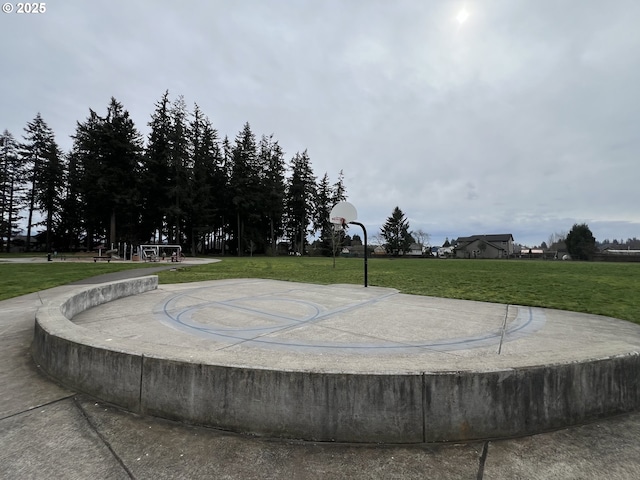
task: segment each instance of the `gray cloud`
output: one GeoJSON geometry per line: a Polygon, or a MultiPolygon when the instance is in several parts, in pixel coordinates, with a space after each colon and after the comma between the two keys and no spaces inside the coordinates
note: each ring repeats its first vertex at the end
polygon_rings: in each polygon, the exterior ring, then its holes
{"type": "Polygon", "coordinates": [[[598,239],[640,236],[640,214],[637,209],[640,92],[640,37],[636,33],[640,3],[630,0],[611,2],[575,0],[554,3],[493,0],[479,2],[358,0],[352,1],[231,0],[179,2],[138,0],[48,2],[46,13],[38,16],[1,15],[0,33],[4,46],[0,87],[4,91],[0,120],[16,137],[39,110],[54,130],[61,146],[69,149],[76,121],[85,119],[90,108],[103,112],[111,95],[123,102],[143,134],[154,104],[165,90],[198,104],[221,133],[233,137],[248,120],[256,133],[274,134],[289,156],[307,147],[318,177],[327,171],[333,179],[343,169],[351,201],[358,207],[360,220],[375,230],[398,204],[409,217],[413,228],[430,231],[435,242],[462,235],[511,232],[520,243],[538,244],[555,231],[569,230],[574,222],[588,222],[598,239]],[[464,4],[471,16],[460,26],[454,18],[464,4]]]}

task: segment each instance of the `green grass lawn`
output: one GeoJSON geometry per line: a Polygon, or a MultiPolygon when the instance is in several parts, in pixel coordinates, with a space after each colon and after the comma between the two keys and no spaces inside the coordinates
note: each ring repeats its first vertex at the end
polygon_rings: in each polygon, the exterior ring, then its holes
{"type": "MultiPolygon", "coordinates": [[[[368,263],[369,285],[396,288],[403,293],[553,308],[605,315],[640,323],[640,263],[626,263],[496,260],[386,259],[372,258],[368,263]]],[[[322,284],[340,283],[363,284],[363,260],[338,258],[334,269],[332,259],[298,257],[264,257],[246,258],[225,257],[222,262],[159,273],[161,283],[176,283],[228,278],[265,278],[322,284]]]]}
{"type": "Polygon", "coordinates": [[[67,262],[56,261],[44,263],[0,263],[0,301],[10,298],[65,284],[93,276],[124,270],[149,266],[158,266],[151,264],[120,263],[110,262],[95,263],[67,262]]]}
{"type": "MultiPolygon", "coordinates": [[[[557,261],[401,259],[374,259],[369,259],[369,285],[395,288],[404,293],[563,309],[611,316],[640,323],[640,263],[561,262],[557,261]]],[[[331,258],[283,257],[225,257],[222,262],[198,266],[180,267],[175,271],[159,272],[160,283],[177,283],[230,278],[263,278],[321,284],[343,283],[363,285],[363,260],[338,258],[335,269],[331,258]]],[[[92,276],[130,268],[141,268],[146,264],[56,262],[34,264],[0,264],[0,300],[64,284],[92,276]]]]}

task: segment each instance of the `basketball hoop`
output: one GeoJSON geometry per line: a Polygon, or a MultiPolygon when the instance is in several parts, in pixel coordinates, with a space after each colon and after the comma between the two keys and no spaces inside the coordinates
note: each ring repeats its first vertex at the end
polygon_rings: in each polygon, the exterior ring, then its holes
{"type": "MultiPolygon", "coordinates": [[[[336,230],[340,226],[344,230],[348,224],[354,224],[359,226],[363,229],[364,239],[364,287],[368,287],[367,247],[367,234],[365,226],[361,223],[357,222],[357,212],[355,206],[348,202],[338,202],[332,209],[329,216],[331,222],[336,230]]],[[[334,258],[334,267],[335,265],[335,256],[334,258]]]]}
{"type": "Polygon", "coordinates": [[[331,217],[331,222],[336,230],[339,228],[343,230],[346,228],[346,219],[343,217],[331,217]]]}

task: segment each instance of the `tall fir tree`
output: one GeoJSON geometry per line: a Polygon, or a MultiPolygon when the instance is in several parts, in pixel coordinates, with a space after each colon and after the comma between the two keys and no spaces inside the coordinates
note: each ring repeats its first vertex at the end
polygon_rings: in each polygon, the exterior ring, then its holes
{"type": "Polygon", "coordinates": [[[386,241],[386,250],[393,255],[398,255],[403,254],[408,250],[412,240],[409,230],[409,223],[401,209],[396,205],[391,215],[386,221],[381,230],[381,235],[386,241]]]}
{"type": "Polygon", "coordinates": [[[88,118],[83,122],[77,122],[76,131],[72,136],[73,144],[70,156],[74,163],[76,168],[78,182],[76,186],[77,192],[82,208],[82,221],[86,243],[85,248],[92,249],[95,235],[105,238],[107,225],[104,216],[100,214],[100,207],[103,194],[103,187],[92,189],[103,165],[102,152],[102,135],[101,131],[103,121],[96,112],[90,109],[88,118]]]}
{"type": "Polygon", "coordinates": [[[81,243],[81,238],[84,232],[84,205],[82,193],[82,171],[78,161],[78,157],[71,151],[66,157],[66,186],[65,184],[61,204],[61,208],[60,223],[58,228],[60,247],[62,251],[72,251],[78,249],[81,243]]]}
{"type": "Polygon", "coordinates": [[[216,198],[215,185],[219,184],[222,159],[217,132],[212,126],[210,121],[202,112],[196,103],[194,107],[193,116],[189,126],[189,148],[192,165],[192,172],[190,176],[189,199],[187,217],[187,236],[190,241],[192,254],[204,250],[205,240],[205,235],[213,231],[216,218],[219,213],[216,198]]]}
{"type": "Polygon", "coordinates": [[[20,146],[20,154],[24,164],[26,176],[28,180],[27,193],[27,231],[26,250],[30,251],[31,247],[32,229],[34,225],[34,215],[38,208],[38,199],[42,190],[48,187],[41,187],[40,182],[43,178],[42,170],[47,169],[47,163],[59,163],[59,158],[55,159],[59,152],[55,141],[53,132],[42,118],[39,112],[33,121],[27,123],[23,137],[24,141],[20,146]]]}
{"type": "Polygon", "coordinates": [[[320,254],[327,256],[332,253],[332,246],[334,242],[333,235],[334,229],[330,222],[330,212],[334,204],[333,197],[334,197],[328,174],[326,172],[317,186],[317,193],[315,197],[315,202],[313,226],[314,232],[320,232],[320,254]]]}
{"type": "Polygon", "coordinates": [[[215,188],[219,214],[219,227],[214,233],[214,237],[213,241],[214,249],[218,250],[223,257],[231,249],[230,241],[231,235],[231,220],[235,218],[235,206],[233,200],[232,178],[233,170],[233,148],[227,135],[224,136],[221,147],[221,153],[222,159],[215,188]]]}
{"type": "Polygon", "coordinates": [[[234,212],[235,221],[231,228],[234,234],[234,241],[238,256],[243,255],[246,250],[253,252],[255,241],[257,240],[256,227],[260,220],[258,191],[260,179],[257,164],[257,150],[255,137],[248,122],[244,126],[242,131],[237,135],[231,154],[232,165],[230,183],[230,193],[232,200],[232,208],[234,212]]]}
{"type": "Polygon", "coordinates": [[[169,91],[167,90],[156,104],[155,109],[148,124],[150,128],[141,174],[145,180],[141,186],[141,203],[144,214],[142,220],[144,230],[148,230],[152,241],[161,243],[166,221],[166,216],[170,202],[169,193],[170,189],[169,180],[169,175],[171,160],[171,126],[169,91]]]}
{"type": "MultiPolygon", "coordinates": [[[[45,215],[44,226],[45,224],[45,245],[47,253],[52,251],[54,238],[59,242],[58,227],[61,220],[62,206],[64,195],[64,188],[66,181],[66,170],[62,153],[55,141],[53,138],[43,159],[41,167],[37,173],[36,188],[36,201],[39,208],[45,215]]],[[[56,249],[61,246],[56,245],[56,249]]]]}
{"type": "Polygon", "coordinates": [[[85,206],[84,210],[87,233],[88,248],[92,248],[95,234],[111,243],[122,240],[129,243],[139,241],[145,232],[140,232],[140,172],[142,148],[142,139],[127,111],[116,99],[112,97],[105,117],[100,117],[92,109],[86,121],[77,125],[72,154],[76,157],[82,172],[81,190],[85,206]]]}
{"type": "Polygon", "coordinates": [[[188,111],[183,97],[179,96],[172,104],[170,110],[171,125],[170,136],[169,185],[169,204],[166,210],[169,235],[169,242],[177,244],[183,242],[186,217],[185,213],[189,195],[189,178],[191,167],[188,145],[188,111]]]}
{"type": "Polygon", "coordinates": [[[314,213],[316,189],[315,179],[308,154],[306,150],[301,154],[296,152],[290,163],[291,174],[287,187],[286,212],[286,227],[289,240],[295,252],[304,254],[307,236],[311,232],[314,213]]]}
{"type": "Polygon", "coordinates": [[[268,247],[267,251],[273,255],[277,254],[277,239],[283,234],[283,221],[285,189],[285,163],[283,151],[277,141],[273,141],[273,135],[267,136],[263,135],[259,145],[260,185],[262,192],[261,208],[264,220],[264,230],[265,242],[268,247]]]}
{"type": "Polygon", "coordinates": [[[104,126],[106,139],[105,150],[106,169],[101,173],[106,180],[105,184],[111,188],[110,197],[111,208],[109,237],[111,244],[121,240],[132,242],[140,239],[139,222],[140,214],[139,210],[140,202],[140,168],[143,142],[142,138],[129,114],[119,102],[112,98],[108,108],[104,126]]]}
{"type": "Polygon", "coordinates": [[[333,205],[347,200],[347,194],[346,187],[344,183],[344,173],[341,169],[338,175],[338,179],[333,186],[333,195],[332,199],[333,205]]]}
{"type": "Polygon", "coordinates": [[[6,128],[0,136],[0,247],[3,247],[8,254],[10,251],[12,240],[20,232],[18,223],[22,218],[19,213],[24,205],[25,198],[24,194],[25,180],[22,163],[18,153],[18,144],[13,136],[6,128]],[[2,244],[3,239],[6,239],[6,244],[2,244]]]}

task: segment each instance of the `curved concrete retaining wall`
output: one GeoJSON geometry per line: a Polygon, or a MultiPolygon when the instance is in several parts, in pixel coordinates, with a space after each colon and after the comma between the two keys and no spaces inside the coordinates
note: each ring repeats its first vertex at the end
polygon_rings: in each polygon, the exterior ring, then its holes
{"type": "Polygon", "coordinates": [[[115,343],[69,321],[78,312],[114,299],[157,288],[157,276],[100,285],[71,295],[41,309],[35,319],[34,358],[47,373],[69,387],[135,412],[246,433],[321,441],[411,443],[470,440],[528,435],[640,408],[640,354],[636,353],[584,362],[495,371],[421,372],[410,374],[356,374],[332,372],[286,371],[216,365],[195,361],[176,349],[165,351],[161,357],[151,344],[120,339],[115,343]]]}
{"type": "Polygon", "coordinates": [[[70,320],[75,315],[83,311],[110,301],[156,289],[158,284],[158,276],[148,276],[117,282],[109,282],[71,293],[53,300],[38,310],[36,317],[33,350],[34,359],[45,372],[70,388],[93,395],[101,399],[135,411],[139,410],[140,400],[140,376],[142,365],[142,356],[118,344],[110,345],[94,332],[74,324],[70,320]]]}

